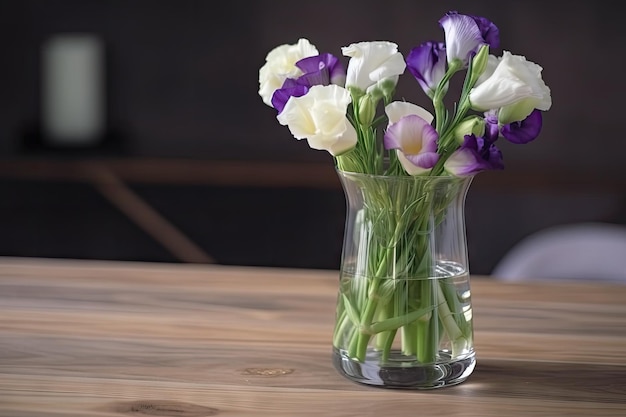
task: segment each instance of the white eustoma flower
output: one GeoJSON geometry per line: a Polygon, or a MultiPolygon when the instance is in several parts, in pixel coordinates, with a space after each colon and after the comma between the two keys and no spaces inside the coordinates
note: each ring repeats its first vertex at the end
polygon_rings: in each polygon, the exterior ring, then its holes
{"type": "Polygon", "coordinates": [[[487,59],[487,63],[483,72],[477,80],[475,87],[482,83],[491,76],[497,67],[500,62],[500,58],[493,55],[489,55],[487,59]]]}
{"type": "Polygon", "coordinates": [[[289,130],[296,139],[306,139],[311,149],[324,150],[335,156],[339,155],[353,148],[357,142],[357,132],[346,116],[347,108],[351,101],[350,93],[344,88],[337,85],[315,85],[302,97],[291,97],[287,102],[283,110],[277,117],[280,124],[288,126],[289,130]]]}
{"type": "Polygon", "coordinates": [[[504,51],[499,63],[491,75],[475,86],[471,91],[469,95],[471,106],[474,110],[483,111],[499,109],[498,121],[501,125],[523,120],[535,109],[547,111],[552,105],[550,90],[544,82],[541,75],[542,67],[528,60],[524,56],[512,55],[509,51],[504,51]]]}
{"type": "Polygon", "coordinates": [[[317,48],[304,38],[300,38],[296,44],[284,44],[276,47],[267,54],[265,64],[259,69],[259,94],[262,98],[265,104],[272,106],[271,102],[272,96],[277,89],[281,88],[286,78],[296,78],[302,74],[301,70],[295,66],[295,63],[302,59],[311,56],[319,55],[317,48]]]}
{"type": "Polygon", "coordinates": [[[368,93],[385,83],[390,82],[395,86],[400,75],[404,72],[406,65],[402,54],[398,52],[398,46],[394,43],[386,41],[374,41],[372,42],[364,42],[354,43],[346,47],[341,48],[343,55],[350,57],[347,69],[346,88],[357,88],[363,92],[368,93]]]}

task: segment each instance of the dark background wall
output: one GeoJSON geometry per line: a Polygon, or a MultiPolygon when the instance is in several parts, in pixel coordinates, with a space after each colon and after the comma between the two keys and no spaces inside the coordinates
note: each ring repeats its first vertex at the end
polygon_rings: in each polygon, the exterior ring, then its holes
{"type": "MultiPolygon", "coordinates": [[[[500,27],[502,48],[542,65],[544,79],[552,90],[553,108],[545,115],[542,136],[532,144],[514,147],[503,143],[506,171],[479,174],[468,197],[468,232],[473,270],[486,274],[513,243],[536,230],[556,224],[584,221],[624,222],[624,156],[626,144],[621,136],[626,38],[621,18],[605,1],[546,2],[533,0],[521,2],[481,1],[323,1],[294,3],[281,0],[254,1],[250,3],[182,0],[15,0],[0,2],[0,154],[2,161],[91,157],[166,158],[206,162],[225,160],[282,161],[333,164],[327,153],[311,150],[276,122],[274,110],[264,105],[258,95],[258,71],[269,49],[305,36],[321,50],[340,56],[341,47],[360,40],[392,40],[404,54],[426,39],[444,39],[437,21],[448,9],[488,17],[500,27]],[[88,32],[98,35],[106,44],[108,138],[100,147],[78,153],[41,147],[37,132],[40,115],[40,47],[47,36],[67,32],[88,32]]],[[[270,195],[261,193],[254,199],[270,205],[256,211],[258,229],[246,229],[263,238],[243,249],[208,227],[201,213],[192,218],[172,211],[203,212],[207,219],[216,202],[251,205],[246,199],[259,190],[239,189],[238,197],[227,197],[234,189],[207,187],[137,186],[134,191],[158,206],[208,250],[222,252],[222,262],[295,266],[336,267],[340,245],[343,199],[338,189],[303,198],[298,187],[270,195]],[[281,262],[280,252],[304,236],[307,243],[281,262]],[[257,243],[264,247],[267,255],[249,255],[257,243]],[[316,215],[333,217],[321,230],[316,215]],[[268,222],[266,213],[289,213],[268,222]],[[297,216],[298,203],[308,202],[297,216]]],[[[159,248],[140,250],[149,246],[142,237],[130,247],[117,243],[131,225],[120,225],[121,235],[114,235],[111,227],[96,228],[93,222],[72,213],[79,203],[68,195],[63,204],[56,200],[62,193],[40,198],[36,190],[49,190],[54,186],[1,179],[4,190],[2,220],[5,230],[0,255],[74,256],[158,260],[173,260],[159,248]],[[50,208],[63,206],[65,233],[50,208]],[[35,217],[39,226],[24,237],[25,225],[32,226],[35,217]],[[67,231],[93,227],[92,235],[67,231]],[[48,247],[67,246],[59,253],[48,247]]],[[[407,74],[399,83],[398,96],[429,107],[417,83],[407,74]]],[[[96,199],[80,213],[107,206],[96,199]]],[[[230,234],[246,232],[232,227],[230,234]]]]}

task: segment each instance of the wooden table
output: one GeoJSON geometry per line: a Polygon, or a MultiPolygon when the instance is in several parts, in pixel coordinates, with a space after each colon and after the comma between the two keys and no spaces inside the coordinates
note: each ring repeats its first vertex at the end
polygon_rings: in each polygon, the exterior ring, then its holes
{"type": "Polygon", "coordinates": [[[13,417],[56,416],[297,416],[626,416],[626,286],[599,284],[511,284],[474,276],[472,284],[477,362],[475,373],[461,385],[430,391],[400,391],[359,385],[341,377],[331,365],[331,336],[337,284],[337,272],[179,264],[154,264],[61,260],[0,258],[0,415],[13,417]]]}

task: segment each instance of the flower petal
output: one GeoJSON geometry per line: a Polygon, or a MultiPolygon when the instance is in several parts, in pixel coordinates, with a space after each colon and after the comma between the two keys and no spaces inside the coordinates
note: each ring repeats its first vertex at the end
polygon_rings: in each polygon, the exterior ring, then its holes
{"type": "Polygon", "coordinates": [[[280,89],[277,89],[273,94],[271,103],[274,108],[280,113],[291,96],[299,97],[307,93],[310,87],[314,85],[328,85],[334,83],[342,86],[345,81],[345,71],[337,58],[331,54],[326,53],[304,58],[294,64],[304,73],[297,78],[287,78],[280,89]]]}
{"type": "Polygon", "coordinates": [[[502,153],[494,144],[474,135],[466,135],[464,144],[449,156],[444,165],[445,170],[453,175],[464,176],[474,175],[482,171],[490,169],[503,169],[502,157],[502,153]]]}
{"type": "Polygon", "coordinates": [[[501,130],[502,136],[512,143],[519,144],[524,144],[530,142],[539,136],[542,126],[542,114],[540,110],[534,110],[527,118],[520,122],[513,122],[502,127],[501,130]]]}
{"type": "Polygon", "coordinates": [[[353,148],[357,142],[357,132],[346,117],[346,110],[351,101],[350,94],[345,88],[332,84],[327,86],[318,85],[312,86],[306,94],[300,97],[290,97],[283,110],[277,117],[280,124],[287,125],[293,136],[297,139],[306,139],[312,149],[325,150],[334,155],[338,155],[353,148]]]}
{"type": "Polygon", "coordinates": [[[304,95],[309,91],[309,87],[300,84],[295,80],[291,79],[287,79],[283,85],[283,87],[275,91],[272,97],[271,103],[274,108],[280,113],[282,112],[286,104],[290,97],[299,97],[304,95]]]}
{"type": "Polygon", "coordinates": [[[385,112],[389,120],[389,124],[399,121],[402,117],[410,115],[416,115],[420,117],[429,123],[432,123],[434,116],[429,112],[425,109],[412,103],[401,101],[395,101],[385,106],[385,112]]]}
{"type": "Polygon", "coordinates": [[[411,154],[415,155],[419,153],[423,150],[428,151],[436,150],[436,143],[438,135],[434,128],[424,119],[416,115],[409,115],[402,118],[397,122],[390,125],[387,129],[384,136],[384,147],[387,149],[400,149],[406,154],[411,154]]]}
{"type": "Polygon", "coordinates": [[[541,75],[542,68],[533,62],[527,61],[525,57],[514,55],[504,50],[503,55],[491,76],[476,86],[470,91],[469,98],[472,108],[481,111],[500,109],[498,119],[501,124],[506,124],[526,118],[535,108],[545,111],[549,109],[552,103],[550,90],[543,81],[541,75]]]}
{"type": "Polygon", "coordinates": [[[403,167],[411,175],[417,175],[431,168],[437,163],[439,156],[437,152],[437,146],[438,134],[428,121],[414,114],[411,114],[403,117],[395,123],[390,124],[385,133],[383,141],[385,149],[394,149],[398,150],[398,156],[403,167]]]}
{"type": "Polygon", "coordinates": [[[416,155],[408,155],[404,154],[407,160],[411,162],[412,165],[425,169],[429,169],[435,166],[439,158],[438,152],[424,152],[416,155]]]}
{"type": "Polygon", "coordinates": [[[451,63],[456,60],[462,61],[466,66],[469,61],[470,54],[476,52],[479,46],[485,43],[479,27],[474,18],[451,11],[446,14],[439,22],[445,33],[447,61],[451,63]]]}
{"type": "Polygon", "coordinates": [[[483,17],[477,16],[471,16],[474,20],[478,26],[482,37],[491,49],[499,48],[500,44],[500,40],[499,31],[498,27],[492,22],[488,19],[483,17]]]}
{"type": "Polygon", "coordinates": [[[341,86],[345,83],[346,71],[338,58],[331,54],[327,53],[304,58],[295,64],[304,74],[298,79],[302,79],[301,83],[306,83],[309,87],[313,85],[320,85],[337,84],[341,86]]]}
{"type": "Polygon", "coordinates": [[[429,96],[435,90],[446,73],[445,44],[440,42],[429,42],[424,43],[410,51],[406,58],[407,67],[409,71],[417,80],[424,92],[429,96]]]}
{"type": "Polygon", "coordinates": [[[420,175],[428,173],[432,168],[423,168],[415,164],[408,159],[402,152],[398,150],[397,155],[399,161],[401,165],[407,173],[412,176],[420,175]]]}
{"type": "Polygon", "coordinates": [[[350,57],[347,69],[346,88],[355,88],[365,93],[387,80],[391,80],[397,84],[397,77],[404,72],[406,65],[402,56],[398,51],[397,44],[385,41],[375,41],[373,42],[364,42],[354,43],[346,47],[341,48],[343,55],[350,57]]]}

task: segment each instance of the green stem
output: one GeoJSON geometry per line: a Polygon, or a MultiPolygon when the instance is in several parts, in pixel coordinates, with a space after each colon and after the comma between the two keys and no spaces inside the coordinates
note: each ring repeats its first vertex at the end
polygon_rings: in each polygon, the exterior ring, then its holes
{"type": "MultiPolygon", "coordinates": [[[[394,252],[400,237],[404,231],[405,227],[402,214],[399,219],[395,222],[394,232],[386,249],[383,253],[375,272],[368,293],[367,302],[360,321],[361,328],[366,329],[370,327],[378,305],[379,297],[377,293],[381,278],[387,275],[389,260],[394,258],[394,252]]],[[[367,347],[372,335],[362,332],[359,333],[358,341],[356,345],[356,351],[351,351],[352,355],[362,361],[365,357],[367,347]]]]}
{"type": "Polygon", "coordinates": [[[376,334],[383,331],[395,330],[403,326],[418,320],[429,320],[435,307],[431,306],[426,308],[422,308],[403,315],[390,318],[380,322],[376,322],[369,326],[362,329],[362,331],[368,334],[376,334]]]}
{"type": "Polygon", "coordinates": [[[350,325],[351,321],[346,312],[344,308],[338,315],[336,321],[336,325],[334,331],[333,342],[333,346],[341,346],[341,341],[346,330],[348,325],[350,325]]]}
{"type": "Polygon", "coordinates": [[[437,285],[439,302],[438,309],[441,322],[452,344],[452,356],[455,357],[467,346],[468,341],[459,327],[456,322],[444,295],[441,285],[437,285]]]}
{"type": "MultiPolygon", "coordinates": [[[[387,349],[391,347],[395,333],[395,329],[379,332],[375,337],[375,346],[376,350],[383,352],[384,357],[386,352],[388,357],[387,349]]],[[[394,308],[393,303],[387,302],[385,305],[378,309],[378,314],[376,318],[376,322],[382,322],[390,318],[394,317],[397,313],[394,308]]]]}
{"type": "Polygon", "coordinates": [[[463,68],[463,63],[459,60],[453,60],[450,64],[448,69],[440,81],[434,93],[432,100],[435,113],[436,131],[442,133],[449,125],[449,120],[443,100],[448,88],[448,83],[454,74],[463,68]]]}
{"type": "Polygon", "coordinates": [[[397,333],[397,329],[385,332],[384,340],[381,344],[381,349],[382,353],[381,358],[383,362],[388,362],[389,358],[392,347],[393,341],[397,333]]]}
{"type": "MultiPolygon", "coordinates": [[[[361,329],[366,329],[371,326],[378,303],[379,297],[377,293],[381,278],[386,271],[389,254],[387,252],[382,258],[371,283],[368,293],[367,302],[360,321],[360,325],[361,329]]],[[[351,351],[351,357],[356,357],[359,361],[363,361],[365,357],[368,344],[371,338],[371,334],[363,331],[360,331],[358,335],[358,340],[355,346],[355,351],[351,351]]],[[[388,248],[386,252],[391,251],[388,248]]]]}
{"type": "Polygon", "coordinates": [[[422,363],[431,363],[435,362],[438,346],[439,338],[437,334],[438,324],[438,316],[437,312],[434,308],[436,304],[436,294],[433,294],[433,284],[431,279],[426,278],[419,281],[421,299],[420,303],[423,308],[433,308],[433,314],[432,314],[429,320],[417,322],[417,359],[422,363]]]}

